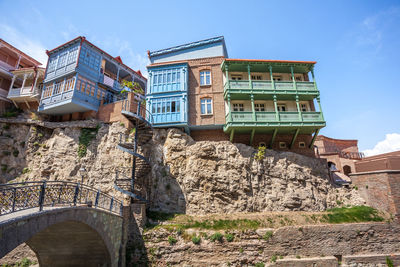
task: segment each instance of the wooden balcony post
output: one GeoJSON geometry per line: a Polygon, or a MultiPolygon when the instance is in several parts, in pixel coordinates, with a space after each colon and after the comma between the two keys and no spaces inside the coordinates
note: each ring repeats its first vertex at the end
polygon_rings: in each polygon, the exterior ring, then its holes
{"type": "Polygon", "coordinates": [[[225,76],[227,87],[228,89],[232,89],[230,87],[229,78],[228,63],[227,64],[225,60],[225,76]]]}
{"type": "Polygon", "coordinates": [[[231,100],[230,95],[229,93],[227,97],[228,103],[228,112],[229,116],[228,114],[229,122],[233,121],[232,120],[231,107],[231,100]]]}
{"type": "Polygon", "coordinates": [[[35,80],[32,88],[31,91],[34,91],[37,85],[38,77],[39,79],[39,74],[40,74],[38,70],[36,70],[35,76],[35,80]]]}
{"type": "Polygon", "coordinates": [[[319,111],[321,115],[322,120],[324,120],[324,115],[323,117],[322,109],[320,101],[320,97],[319,96],[316,98],[318,103],[319,109],[319,111]]]}
{"type": "Polygon", "coordinates": [[[294,71],[293,66],[290,66],[291,74],[293,84],[293,88],[296,92],[297,90],[297,86],[294,74],[294,71]]]}
{"type": "Polygon", "coordinates": [[[279,121],[279,116],[277,104],[277,98],[275,94],[273,97],[274,105],[276,120],[278,123],[279,121]]]}
{"type": "Polygon", "coordinates": [[[251,94],[251,99],[252,113],[253,121],[256,121],[255,105],[254,102],[254,96],[255,95],[251,94]]]}
{"type": "Polygon", "coordinates": [[[27,78],[27,74],[24,74],[24,77],[23,82],[21,88],[22,91],[22,87],[23,89],[27,78]]]}
{"type": "Polygon", "coordinates": [[[299,119],[300,121],[304,120],[302,118],[302,112],[300,108],[299,101],[299,97],[300,96],[296,95],[296,104],[299,115],[299,119]]]}
{"type": "Polygon", "coordinates": [[[251,90],[253,89],[251,77],[251,69],[250,64],[247,65],[248,73],[249,87],[251,90]]]}
{"type": "Polygon", "coordinates": [[[11,84],[9,90],[10,92],[12,90],[14,82],[15,82],[16,76],[15,74],[12,78],[11,84]]]}
{"type": "Polygon", "coordinates": [[[272,68],[271,64],[269,67],[270,77],[271,81],[272,89],[275,90],[275,85],[273,77],[272,68]]]}
{"type": "Polygon", "coordinates": [[[312,148],[316,138],[317,137],[320,130],[321,129],[317,129],[315,132],[313,137],[309,146],[309,148],[312,148]]]}
{"type": "Polygon", "coordinates": [[[314,85],[315,90],[318,90],[317,85],[315,80],[314,69],[312,66],[310,72],[311,70],[311,72],[314,85]]]}

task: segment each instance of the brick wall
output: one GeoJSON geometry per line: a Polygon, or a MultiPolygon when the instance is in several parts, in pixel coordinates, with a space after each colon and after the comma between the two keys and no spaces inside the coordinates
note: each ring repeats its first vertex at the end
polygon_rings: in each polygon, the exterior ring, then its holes
{"type": "Polygon", "coordinates": [[[358,173],[351,174],[350,176],[353,183],[357,187],[360,194],[366,201],[368,205],[381,210],[384,210],[393,214],[400,215],[400,170],[398,171],[381,171],[358,173]]]}
{"type": "Polygon", "coordinates": [[[223,82],[222,71],[220,66],[224,58],[222,57],[217,57],[213,58],[206,58],[191,60],[188,61],[189,69],[188,68],[189,80],[188,94],[189,102],[189,125],[204,125],[225,124],[225,106],[223,96],[223,82]],[[201,115],[200,104],[200,98],[212,98],[213,115],[201,115]],[[211,85],[204,86],[200,86],[200,70],[210,70],[212,82],[211,85]]]}

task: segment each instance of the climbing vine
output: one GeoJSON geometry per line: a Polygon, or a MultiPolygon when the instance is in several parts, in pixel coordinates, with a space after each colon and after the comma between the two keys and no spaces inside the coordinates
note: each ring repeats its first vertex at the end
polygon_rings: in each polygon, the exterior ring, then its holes
{"type": "Polygon", "coordinates": [[[87,148],[92,140],[95,139],[97,134],[100,127],[100,125],[97,125],[97,127],[93,129],[94,128],[83,128],[81,129],[81,133],[79,139],[78,154],[79,158],[86,156],[87,150],[87,148]]]}
{"type": "Polygon", "coordinates": [[[261,161],[265,158],[266,148],[265,146],[260,146],[259,145],[258,150],[254,157],[257,161],[261,161]]]}

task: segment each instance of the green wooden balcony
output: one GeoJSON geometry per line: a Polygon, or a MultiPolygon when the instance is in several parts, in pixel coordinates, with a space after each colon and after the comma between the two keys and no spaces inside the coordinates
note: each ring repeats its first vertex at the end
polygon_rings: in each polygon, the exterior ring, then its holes
{"type": "Polygon", "coordinates": [[[249,130],[255,128],[269,130],[267,129],[280,128],[290,130],[301,127],[308,128],[313,131],[317,128],[321,128],[325,126],[325,121],[321,112],[253,112],[249,112],[231,112],[226,115],[226,123],[224,127],[224,132],[229,132],[233,129],[241,130],[249,130]]]}
{"type": "Polygon", "coordinates": [[[225,83],[224,90],[225,99],[228,93],[232,95],[239,94],[252,94],[256,96],[259,95],[304,95],[308,96],[315,97],[319,95],[319,91],[316,86],[314,82],[308,82],[300,81],[302,82],[282,81],[275,81],[273,84],[270,80],[260,81],[252,81],[244,80],[238,81],[234,80],[230,80],[225,83]]]}

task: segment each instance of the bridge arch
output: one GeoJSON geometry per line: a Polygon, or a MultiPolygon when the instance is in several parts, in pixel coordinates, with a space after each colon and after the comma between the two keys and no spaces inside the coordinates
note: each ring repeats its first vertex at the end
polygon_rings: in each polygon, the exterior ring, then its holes
{"type": "Polygon", "coordinates": [[[2,242],[0,242],[0,258],[4,256],[22,243],[26,243],[35,252],[41,266],[118,266],[123,239],[123,217],[102,210],[85,207],[69,207],[67,208],[57,208],[34,213],[30,213],[5,220],[0,223],[0,235],[2,242]]]}

